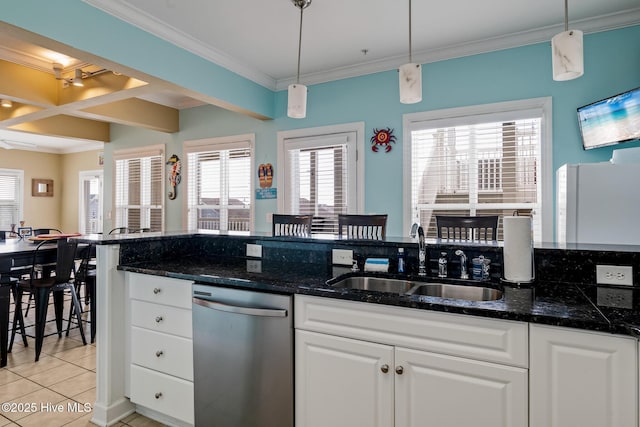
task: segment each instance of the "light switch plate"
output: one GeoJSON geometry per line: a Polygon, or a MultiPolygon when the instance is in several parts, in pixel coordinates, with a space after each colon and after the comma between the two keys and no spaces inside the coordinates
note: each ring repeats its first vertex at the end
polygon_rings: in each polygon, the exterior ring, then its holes
{"type": "Polygon", "coordinates": [[[252,244],[247,244],[246,247],[246,256],[250,257],[261,258],[262,256],[262,245],[252,244]]]}
{"type": "Polygon", "coordinates": [[[332,264],[337,265],[344,265],[351,266],[353,263],[353,250],[336,249],[332,249],[332,264]]]}
{"type": "Polygon", "coordinates": [[[633,266],[596,265],[596,284],[607,284],[616,285],[633,286],[633,266]]]}

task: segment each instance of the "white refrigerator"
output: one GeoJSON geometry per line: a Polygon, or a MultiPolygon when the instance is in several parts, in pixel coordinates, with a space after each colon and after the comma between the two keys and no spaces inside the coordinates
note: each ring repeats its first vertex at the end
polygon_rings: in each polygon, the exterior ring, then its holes
{"type": "Polygon", "coordinates": [[[607,162],[587,164],[565,164],[557,170],[556,239],[559,243],[616,244],[640,245],[640,163],[630,163],[614,164],[607,162]]]}

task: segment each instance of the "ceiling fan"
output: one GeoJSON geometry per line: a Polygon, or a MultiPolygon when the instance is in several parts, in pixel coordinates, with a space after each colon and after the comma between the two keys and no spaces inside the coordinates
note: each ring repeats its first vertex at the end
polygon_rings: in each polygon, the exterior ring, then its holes
{"type": "Polygon", "coordinates": [[[0,148],[2,148],[8,150],[14,149],[35,148],[37,147],[37,145],[33,143],[16,141],[10,141],[2,139],[0,139],[0,148]]]}

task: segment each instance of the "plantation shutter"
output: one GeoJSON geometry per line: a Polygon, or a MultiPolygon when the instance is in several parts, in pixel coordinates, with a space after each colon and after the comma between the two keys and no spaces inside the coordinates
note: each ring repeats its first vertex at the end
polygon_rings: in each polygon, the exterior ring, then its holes
{"type": "Polygon", "coordinates": [[[199,229],[229,231],[250,231],[251,227],[252,183],[252,139],[247,136],[214,139],[207,143],[185,143],[185,149],[187,153],[188,189],[187,207],[188,211],[188,222],[187,227],[192,230],[199,229]]]}
{"type": "Polygon", "coordinates": [[[285,140],[286,169],[287,173],[286,180],[285,209],[288,214],[314,215],[312,233],[337,233],[337,216],[348,212],[350,200],[354,198],[355,179],[350,179],[351,171],[355,171],[355,150],[353,143],[354,136],[349,134],[341,135],[299,139],[285,140]]]}
{"type": "MultiPolygon", "coordinates": [[[[541,227],[538,209],[540,200],[539,167],[541,140],[541,116],[484,122],[481,118],[464,117],[437,122],[416,124],[411,133],[411,194],[414,216],[423,226],[428,224],[427,237],[436,237],[435,215],[477,216],[486,215],[510,216],[515,210],[521,215],[533,215],[534,227],[539,239],[541,227]]],[[[502,226],[499,222],[498,239],[502,240],[502,226]]]]}
{"type": "Polygon", "coordinates": [[[19,223],[22,209],[21,208],[22,179],[23,173],[22,171],[2,169],[0,172],[0,230],[10,231],[13,224],[16,228],[19,223]]]}
{"type": "Polygon", "coordinates": [[[152,231],[162,231],[164,223],[164,146],[155,146],[140,150],[122,150],[114,154],[115,167],[114,186],[115,218],[114,227],[127,227],[131,230],[143,228],[148,228],[152,231]]]}

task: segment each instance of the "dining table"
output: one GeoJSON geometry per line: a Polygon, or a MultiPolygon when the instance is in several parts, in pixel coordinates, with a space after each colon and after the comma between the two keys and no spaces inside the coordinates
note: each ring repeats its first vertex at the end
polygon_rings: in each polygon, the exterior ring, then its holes
{"type": "MultiPolygon", "coordinates": [[[[27,240],[20,238],[10,238],[0,241],[0,260],[10,260],[11,271],[16,272],[23,268],[29,267],[33,262],[33,254],[35,250],[40,242],[27,240]]],[[[6,366],[7,362],[7,352],[9,333],[9,319],[11,292],[11,284],[0,284],[0,367],[6,366]]],[[[40,248],[39,252],[42,258],[37,261],[43,263],[50,262],[55,263],[56,260],[57,248],[56,240],[51,240],[40,248]]],[[[1,272],[4,274],[9,272],[1,272]]]]}

